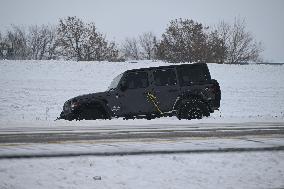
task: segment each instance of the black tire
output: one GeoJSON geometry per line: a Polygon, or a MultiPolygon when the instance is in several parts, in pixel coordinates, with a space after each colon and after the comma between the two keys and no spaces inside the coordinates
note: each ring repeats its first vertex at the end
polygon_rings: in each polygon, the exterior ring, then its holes
{"type": "Polygon", "coordinates": [[[210,114],[208,107],[204,102],[198,99],[193,99],[189,100],[186,100],[181,103],[177,112],[177,118],[180,119],[189,119],[187,120],[196,119],[202,119],[205,115],[207,118],[210,114]]]}

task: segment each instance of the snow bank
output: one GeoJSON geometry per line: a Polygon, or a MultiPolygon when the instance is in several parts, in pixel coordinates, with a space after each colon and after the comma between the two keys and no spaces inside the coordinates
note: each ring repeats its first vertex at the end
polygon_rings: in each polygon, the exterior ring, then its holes
{"type": "MultiPolygon", "coordinates": [[[[97,92],[106,90],[111,81],[115,76],[128,69],[154,66],[169,65],[163,62],[141,61],[136,63],[84,62],[60,61],[0,61],[0,119],[2,123],[29,122],[45,122],[50,123],[58,117],[62,109],[63,103],[68,99],[78,95],[97,92]]],[[[267,121],[284,120],[284,66],[278,65],[228,65],[208,64],[212,77],[216,79],[220,82],[222,93],[221,107],[220,112],[213,113],[211,117],[196,121],[187,121],[188,123],[195,122],[258,121],[263,120],[267,121]]],[[[163,118],[149,121],[144,119],[143,122],[152,123],[177,122],[176,118],[163,118]]],[[[91,124],[98,123],[103,124],[120,123],[127,124],[130,122],[119,119],[108,121],[92,121],[91,124]]],[[[138,122],[141,124],[141,120],[133,120],[131,124],[138,122]]],[[[62,120],[60,123],[65,124],[62,120]]]]}

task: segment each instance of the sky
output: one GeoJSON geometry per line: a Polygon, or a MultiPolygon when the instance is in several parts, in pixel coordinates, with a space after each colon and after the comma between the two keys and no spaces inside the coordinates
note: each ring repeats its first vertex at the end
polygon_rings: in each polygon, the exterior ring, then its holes
{"type": "Polygon", "coordinates": [[[178,18],[189,18],[209,26],[213,26],[222,20],[228,22],[232,23],[236,17],[242,18],[246,19],[247,26],[247,30],[253,34],[256,40],[262,42],[264,50],[262,54],[264,61],[273,62],[284,62],[284,0],[0,0],[0,31],[4,32],[13,24],[26,26],[36,24],[57,24],[59,19],[69,16],[76,16],[87,22],[95,22],[100,32],[105,33],[108,40],[114,40],[119,43],[127,37],[136,37],[142,33],[150,31],[159,36],[163,33],[168,25],[170,20],[178,18]]]}

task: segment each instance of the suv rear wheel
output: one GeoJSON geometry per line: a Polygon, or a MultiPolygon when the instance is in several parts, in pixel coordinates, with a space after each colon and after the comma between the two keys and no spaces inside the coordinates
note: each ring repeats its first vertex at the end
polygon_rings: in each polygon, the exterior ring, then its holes
{"type": "Polygon", "coordinates": [[[177,118],[180,119],[189,119],[187,120],[196,119],[200,119],[205,116],[208,117],[210,114],[209,110],[206,104],[202,101],[198,99],[190,99],[192,100],[187,100],[182,102],[177,112],[177,118]]]}

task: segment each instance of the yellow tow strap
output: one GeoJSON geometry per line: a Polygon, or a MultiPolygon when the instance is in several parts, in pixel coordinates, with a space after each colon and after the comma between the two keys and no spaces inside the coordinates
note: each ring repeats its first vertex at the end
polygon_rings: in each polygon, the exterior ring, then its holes
{"type": "Polygon", "coordinates": [[[157,102],[157,97],[152,94],[149,92],[147,92],[147,96],[148,100],[152,102],[155,107],[160,114],[164,114],[163,113],[160,109],[157,102]]]}

